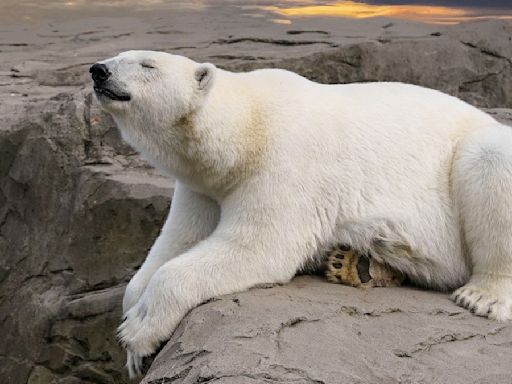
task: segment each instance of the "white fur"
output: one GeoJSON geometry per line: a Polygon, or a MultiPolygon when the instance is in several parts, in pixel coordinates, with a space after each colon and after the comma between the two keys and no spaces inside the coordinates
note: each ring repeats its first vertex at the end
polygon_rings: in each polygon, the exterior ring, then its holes
{"type": "Polygon", "coordinates": [[[247,289],[259,283],[288,282],[302,266],[332,245],[342,242],[362,251],[370,250],[375,257],[408,274],[415,284],[445,290],[464,286],[455,293],[457,302],[485,316],[502,320],[512,319],[512,132],[479,110],[455,98],[433,90],[397,83],[377,83],[342,85],[320,85],[292,73],[276,69],[235,74],[181,57],[158,52],[130,51],[103,62],[112,71],[112,83],[132,94],[129,103],[99,99],[116,120],[124,138],[156,166],[179,179],[169,217],[148,257],[127,288],[124,301],[125,318],[119,333],[129,352],[130,373],[137,373],[141,357],[153,353],[160,342],[168,338],[184,315],[195,306],[212,297],[247,289]],[[140,62],[151,62],[155,69],[141,68],[140,62]]]}

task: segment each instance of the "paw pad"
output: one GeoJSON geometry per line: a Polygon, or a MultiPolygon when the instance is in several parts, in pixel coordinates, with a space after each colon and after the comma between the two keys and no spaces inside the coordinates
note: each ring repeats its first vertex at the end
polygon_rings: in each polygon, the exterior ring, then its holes
{"type": "Polygon", "coordinates": [[[377,262],[369,255],[362,254],[345,245],[338,245],[327,253],[327,263],[325,271],[328,281],[335,283],[339,283],[356,287],[383,287],[398,286],[403,283],[405,276],[401,273],[392,269],[386,265],[377,262]]]}

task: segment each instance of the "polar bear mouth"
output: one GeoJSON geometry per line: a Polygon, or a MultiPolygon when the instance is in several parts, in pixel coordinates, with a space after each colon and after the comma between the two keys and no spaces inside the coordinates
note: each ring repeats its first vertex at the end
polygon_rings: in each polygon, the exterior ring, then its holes
{"type": "Polygon", "coordinates": [[[104,96],[110,99],[118,101],[128,101],[132,98],[129,94],[125,93],[117,93],[110,89],[102,87],[94,87],[95,92],[100,95],[104,96]]]}

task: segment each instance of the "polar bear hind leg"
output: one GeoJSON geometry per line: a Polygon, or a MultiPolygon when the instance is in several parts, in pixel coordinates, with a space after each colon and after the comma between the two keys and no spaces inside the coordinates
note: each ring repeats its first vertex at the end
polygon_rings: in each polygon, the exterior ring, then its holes
{"type": "Polygon", "coordinates": [[[495,126],[472,133],[459,145],[454,162],[453,177],[453,187],[454,195],[460,214],[462,226],[472,268],[472,275],[468,283],[454,292],[452,298],[459,305],[468,309],[478,315],[503,321],[512,319],[512,129],[498,124],[495,126]]]}

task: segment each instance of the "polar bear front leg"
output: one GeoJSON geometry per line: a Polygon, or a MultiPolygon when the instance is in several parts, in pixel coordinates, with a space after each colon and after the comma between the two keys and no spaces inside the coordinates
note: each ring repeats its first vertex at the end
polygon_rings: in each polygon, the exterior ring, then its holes
{"type": "Polygon", "coordinates": [[[137,373],[142,357],[151,355],[163,341],[169,338],[180,321],[189,310],[212,297],[242,291],[259,284],[287,282],[294,276],[302,262],[297,252],[292,251],[293,244],[292,235],[287,237],[285,225],[279,233],[268,223],[267,212],[263,208],[258,219],[258,212],[250,214],[244,213],[239,215],[227,208],[213,234],[182,255],[167,262],[154,274],[140,299],[126,314],[126,318],[119,328],[119,337],[129,354],[128,371],[137,373]]]}
{"type": "Polygon", "coordinates": [[[456,157],[453,176],[454,194],[460,210],[465,237],[468,247],[472,265],[472,276],[468,283],[454,292],[452,298],[459,305],[478,315],[502,321],[512,320],[512,130],[508,127],[498,125],[473,133],[461,144],[456,157]]]}
{"type": "Polygon", "coordinates": [[[212,200],[191,190],[177,181],[168,218],[142,266],[131,280],[126,289],[123,301],[123,315],[137,303],[154,273],[166,262],[188,250],[198,242],[210,235],[217,225],[220,211],[219,206],[212,200]]]}

